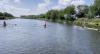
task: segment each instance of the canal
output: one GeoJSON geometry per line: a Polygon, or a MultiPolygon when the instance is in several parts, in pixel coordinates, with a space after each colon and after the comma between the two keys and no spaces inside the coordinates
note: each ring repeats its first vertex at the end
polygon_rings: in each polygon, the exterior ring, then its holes
{"type": "Polygon", "coordinates": [[[44,21],[40,20],[24,19],[14,19],[10,20],[6,20],[7,24],[7,27],[2,27],[2,24],[3,20],[0,20],[0,54],[100,54],[100,32],[91,30],[84,29],[76,26],[74,25],[66,24],[62,24],[50,22],[47,22],[47,28],[45,28],[43,27],[44,23],[44,21]]]}

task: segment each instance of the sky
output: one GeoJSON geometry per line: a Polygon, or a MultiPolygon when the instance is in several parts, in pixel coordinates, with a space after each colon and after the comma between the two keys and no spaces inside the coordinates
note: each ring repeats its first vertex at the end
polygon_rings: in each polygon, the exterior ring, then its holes
{"type": "Polygon", "coordinates": [[[92,4],[94,0],[0,0],[0,12],[7,12],[12,14],[17,17],[21,16],[22,15],[37,15],[42,13],[46,13],[48,10],[55,9],[59,10],[64,8],[70,5],[76,5],[74,6],[83,5],[88,5],[92,4]]]}

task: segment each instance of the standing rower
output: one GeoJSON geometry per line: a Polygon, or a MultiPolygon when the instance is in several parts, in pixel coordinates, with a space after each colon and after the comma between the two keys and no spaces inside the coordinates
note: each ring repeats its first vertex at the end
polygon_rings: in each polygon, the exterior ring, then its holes
{"type": "Polygon", "coordinates": [[[46,20],[46,16],[44,20],[45,20],[44,22],[45,24],[44,23],[44,28],[48,27],[47,26],[46,20]]]}
{"type": "Polygon", "coordinates": [[[44,28],[46,28],[47,27],[46,22],[45,20],[44,28]]]}
{"type": "Polygon", "coordinates": [[[7,25],[5,21],[3,23],[3,27],[6,27],[7,25]]]}

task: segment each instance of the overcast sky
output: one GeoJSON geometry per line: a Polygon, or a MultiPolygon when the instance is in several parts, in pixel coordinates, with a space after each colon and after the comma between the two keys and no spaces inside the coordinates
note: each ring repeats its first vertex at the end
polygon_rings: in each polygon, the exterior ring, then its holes
{"type": "Polygon", "coordinates": [[[48,10],[55,9],[62,9],[66,7],[67,6],[72,4],[76,6],[79,5],[84,4],[89,5],[95,0],[0,0],[0,12],[7,12],[13,14],[15,16],[26,15],[30,15],[34,14],[35,15],[47,12],[48,10]]]}

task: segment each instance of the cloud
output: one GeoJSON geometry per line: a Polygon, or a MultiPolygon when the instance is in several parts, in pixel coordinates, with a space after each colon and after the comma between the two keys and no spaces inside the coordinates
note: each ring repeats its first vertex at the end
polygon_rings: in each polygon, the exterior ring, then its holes
{"type": "Polygon", "coordinates": [[[58,10],[63,9],[70,5],[76,5],[74,6],[83,5],[86,3],[84,0],[59,0],[57,5],[52,7],[52,9],[57,9],[58,10]]]}
{"type": "Polygon", "coordinates": [[[45,9],[48,5],[45,3],[42,3],[38,4],[38,5],[37,9],[40,10],[45,9]]]}
{"type": "Polygon", "coordinates": [[[3,6],[0,6],[0,10],[1,10],[1,12],[7,12],[13,14],[14,16],[20,16],[20,15],[29,15],[29,13],[32,14],[32,11],[30,9],[18,8],[19,7],[9,6],[9,5],[3,5],[3,6]],[[28,14],[27,14],[28,13],[28,14]]]}
{"type": "MultiPolygon", "coordinates": [[[[33,11],[31,9],[27,9],[16,7],[12,5],[9,4],[11,0],[1,0],[0,3],[0,12],[7,12],[13,14],[14,16],[18,16],[19,17],[21,15],[28,15],[33,14],[33,11]]],[[[17,0],[16,1],[16,2],[20,2],[17,0]]],[[[15,0],[14,0],[14,1],[15,1],[15,0]]]]}
{"type": "Polygon", "coordinates": [[[71,4],[76,5],[84,5],[85,4],[85,0],[59,0],[59,2],[58,3],[62,5],[73,5],[71,4]]]}
{"type": "Polygon", "coordinates": [[[21,0],[14,0],[15,3],[21,3],[21,0]]]}
{"type": "Polygon", "coordinates": [[[22,1],[20,0],[0,0],[0,3],[6,3],[6,4],[11,2],[20,3],[22,1]]]}
{"type": "Polygon", "coordinates": [[[44,9],[48,7],[46,6],[50,6],[49,5],[51,1],[52,0],[42,0],[45,2],[43,3],[39,3],[37,7],[39,9],[44,9]]]}
{"type": "Polygon", "coordinates": [[[86,2],[83,0],[74,0],[74,2],[73,0],[71,4],[75,5],[76,6],[80,5],[84,5],[86,2]]]}
{"type": "Polygon", "coordinates": [[[15,5],[11,5],[11,1],[12,2],[15,4],[19,4],[20,6],[19,2],[20,3],[23,1],[21,0],[0,0],[0,12],[7,12],[13,14],[15,16],[26,15],[30,15],[34,14],[35,15],[47,12],[49,10],[53,9],[57,9],[58,10],[63,9],[68,6],[73,4],[73,5],[77,6],[78,5],[85,4],[85,1],[83,0],[58,0],[56,1],[58,2],[54,2],[57,0],[54,1],[55,0],[43,0],[43,2],[39,2],[36,6],[38,6],[36,8],[32,7],[35,8],[33,10],[30,8],[25,8],[21,7],[21,8],[17,6],[17,8],[15,5]],[[55,3],[56,3],[56,4],[55,5],[55,3]]]}
{"type": "Polygon", "coordinates": [[[48,4],[49,2],[50,4],[51,0],[44,0],[44,2],[48,4]]]}
{"type": "Polygon", "coordinates": [[[39,14],[47,12],[49,8],[48,8],[51,2],[51,0],[43,0],[44,2],[43,3],[39,3],[37,6],[37,9],[36,9],[38,13],[39,14]]]}
{"type": "Polygon", "coordinates": [[[7,12],[12,14],[17,17],[18,17],[22,15],[30,15],[34,14],[35,15],[47,12],[47,9],[46,8],[50,2],[49,0],[47,1],[48,0],[43,0],[46,2],[42,3],[39,3],[37,7],[37,9],[33,10],[32,9],[24,8],[17,7],[13,5],[10,5],[10,3],[11,1],[15,3],[20,3],[22,1],[20,0],[12,0],[14,1],[10,0],[0,0],[0,12],[7,12]]]}
{"type": "Polygon", "coordinates": [[[60,5],[57,5],[55,6],[54,6],[50,9],[59,10],[63,9],[67,6],[60,5]]]}
{"type": "Polygon", "coordinates": [[[9,2],[11,0],[0,0],[0,3],[4,3],[5,4],[9,2]]]}
{"type": "Polygon", "coordinates": [[[59,0],[58,3],[62,5],[66,5],[72,0],[59,0]]]}

